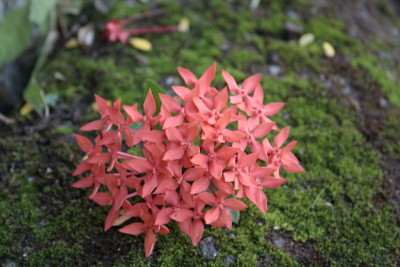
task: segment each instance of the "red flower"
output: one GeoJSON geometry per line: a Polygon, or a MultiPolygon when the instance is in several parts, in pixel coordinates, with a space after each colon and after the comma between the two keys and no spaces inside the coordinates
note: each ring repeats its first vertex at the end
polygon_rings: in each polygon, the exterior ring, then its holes
{"type": "MultiPolygon", "coordinates": [[[[79,147],[86,153],[86,157],[77,167],[73,174],[85,176],[71,186],[78,188],[92,187],[89,198],[98,204],[110,207],[104,226],[105,231],[122,220],[117,220],[122,214],[125,218],[140,218],[141,222],[134,222],[120,229],[124,233],[135,235],[145,232],[145,253],[147,257],[152,253],[156,240],[156,233],[166,234],[170,230],[165,226],[171,219],[177,222],[180,229],[191,238],[193,244],[198,244],[204,232],[204,222],[213,226],[232,228],[231,210],[239,211],[248,208],[245,204],[234,197],[247,198],[265,214],[267,210],[267,198],[263,189],[281,186],[286,180],[280,177],[280,167],[290,172],[304,172],[299,162],[292,152],[298,141],[294,141],[282,148],[289,135],[289,127],[284,128],[276,135],[272,147],[267,136],[271,130],[279,130],[275,123],[269,118],[283,107],[284,103],[263,104],[264,93],[260,83],[260,74],[246,79],[240,87],[231,75],[223,70],[223,75],[229,89],[225,88],[220,91],[210,85],[216,74],[216,64],[212,64],[199,79],[187,69],[177,69],[188,87],[174,85],[173,90],[178,94],[178,100],[166,95],[160,94],[161,103],[160,114],[156,114],[157,106],[153,93],[150,89],[143,104],[144,115],[138,111],[138,105],[123,105],[124,114],[121,110],[121,100],[117,100],[111,105],[104,99],[96,95],[96,102],[101,119],[89,123],[81,127],[82,131],[99,131],[94,143],[82,135],[75,135],[79,147]],[[133,155],[123,151],[124,147],[133,147],[139,144],[144,156],[133,155]],[[130,127],[139,125],[136,131],[130,127]],[[229,92],[234,93],[229,98],[229,92]]],[[[117,22],[108,24],[109,39],[124,40],[122,24],[117,22]]]]}

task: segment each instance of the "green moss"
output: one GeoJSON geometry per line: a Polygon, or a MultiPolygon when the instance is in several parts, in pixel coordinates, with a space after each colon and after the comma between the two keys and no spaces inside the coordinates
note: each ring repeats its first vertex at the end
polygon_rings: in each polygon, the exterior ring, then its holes
{"type": "Polygon", "coordinates": [[[357,68],[364,69],[379,83],[381,87],[383,92],[388,96],[390,102],[397,107],[400,107],[400,95],[399,88],[396,82],[395,77],[393,73],[397,73],[400,69],[396,66],[387,66],[386,64],[382,64],[382,61],[378,60],[374,55],[370,54],[359,56],[352,59],[352,65],[357,68]],[[393,67],[393,69],[387,68],[389,67],[393,67]]]}
{"type": "MultiPolygon", "coordinates": [[[[327,18],[315,17],[307,21],[295,21],[307,31],[314,33],[317,40],[307,48],[285,41],[284,23],[289,20],[283,13],[292,1],[275,1],[261,4],[261,8],[267,8],[273,13],[258,15],[248,10],[235,14],[227,1],[208,1],[205,8],[198,0],[194,2],[191,10],[175,2],[163,2],[164,15],[147,23],[165,25],[178,22],[183,15],[191,20],[191,32],[187,34],[175,33],[147,36],[155,48],[147,53],[140,52],[127,45],[106,43],[101,45],[103,53],[95,59],[79,50],[61,50],[46,68],[40,78],[47,92],[58,93],[65,102],[92,102],[92,94],[96,93],[113,100],[120,97],[125,104],[143,100],[145,79],[150,78],[164,84],[166,76],[177,76],[176,67],[180,65],[191,70],[198,76],[214,61],[219,62],[218,73],[222,67],[228,71],[240,82],[258,66],[267,64],[266,54],[273,51],[281,55],[284,78],[264,77],[262,81],[267,102],[287,102],[285,109],[274,117],[280,127],[292,125],[290,140],[300,141],[295,151],[307,171],[303,174],[281,173],[288,181],[282,188],[266,191],[269,201],[269,212],[265,216],[248,202],[250,208],[241,213],[240,222],[231,231],[207,226],[203,237],[214,236],[219,254],[213,260],[205,261],[198,247],[192,246],[189,238],[182,233],[174,223],[170,223],[171,234],[159,237],[152,257],[144,259],[143,236],[129,236],[121,234],[114,229],[104,234],[103,225],[108,207],[99,207],[87,199],[88,190],[71,189],[70,184],[77,179],[71,177],[72,171],[83,155],[74,144],[70,128],[59,127],[44,135],[21,139],[13,137],[0,141],[0,174],[8,173],[12,166],[16,170],[5,178],[11,183],[1,188],[0,203],[0,260],[12,259],[23,265],[41,266],[46,264],[75,266],[100,264],[121,266],[221,266],[228,255],[236,256],[235,266],[255,266],[266,254],[271,258],[273,266],[297,266],[296,260],[266,240],[267,234],[275,228],[277,233],[285,233],[298,242],[311,242],[327,264],[344,266],[363,265],[395,265],[394,256],[399,253],[398,231],[391,205],[383,204],[377,207],[373,197],[382,193],[382,174],[379,169],[378,154],[373,151],[355,126],[355,118],[332,98],[328,97],[326,88],[313,78],[321,71],[330,72],[323,64],[322,42],[328,41],[336,48],[338,53],[351,56],[354,69],[369,73],[378,82],[393,104],[400,104],[394,81],[380,68],[377,58],[368,54],[358,56],[362,45],[345,34],[346,29],[342,23],[327,18]],[[309,70],[311,79],[304,79],[297,74],[309,70]],[[55,71],[65,75],[65,80],[59,80],[54,77],[55,71]],[[220,48],[226,43],[233,45],[226,52],[220,48]],[[26,251],[28,257],[21,257],[21,251],[26,251]]],[[[149,9],[146,5],[131,6],[119,1],[105,17],[98,17],[98,22],[112,17],[125,18],[149,9]]],[[[394,140],[387,148],[392,154],[400,151],[396,128],[399,124],[395,114],[390,115],[388,128],[382,133],[382,138],[394,140]]],[[[93,113],[81,120],[91,120],[99,117],[93,113]]],[[[222,78],[218,74],[215,84],[222,85],[222,78]]],[[[305,8],[297,2],[292,7],[305,8]]],[[[129,151],[138,153],[138,147],[129,151]]]]}

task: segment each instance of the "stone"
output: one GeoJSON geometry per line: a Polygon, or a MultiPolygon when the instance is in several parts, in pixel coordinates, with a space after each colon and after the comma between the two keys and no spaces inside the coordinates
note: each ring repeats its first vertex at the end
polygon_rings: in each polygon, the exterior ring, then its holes
{"type": "Polygon", "coordinates": [[[385,108],[387,108],[389,105],[388,101],[383,97],[382,96],[379,100],[379,103],[380,107],[385,108]]]}
{"type": "Polygon", "coordinates": [[[280,249],[284,247],[285,243],[285,240],[281,237],[278,238],[274,240],[273,239],[273,243],[276,247],[280,249]]]}
{"type": "Polygon", "coordinates": [[[303,32],[303,28],[291,22],[286,22],[285,25],[285,29],[288,34],[296,36],[300,36],[303,32]]]}
{"type": "Polygon", "coordinates": [[[236,259],[236,257],[232,255],[228,255],[224,260],[225,261],[223,261],[225,265],[229,265],[233,263],[234,263],[234,262],[236,259]]]}
{"type": "Polygon", "coordinates": [[[286,15],[290,18],[295,20],[298,19],[299,19],[299,14],[296,12],[292,10],[288,10],[287,12],[286,10],[286,15]]]}
{"type": "Polygon", "coordinates": [[[215,239],[212,237],[207,237],[200,241],[200,249],[203,255],[206,259],[211,259],[218,255],[218,252],[216,248],[215,247],[215,239]]]}
{"type": "Polygon", "coordinates": [[[268,66],[268,72],[273,76],[277,76],[282,72],[282,68],[276,65],[272,65],[268,66]]]}

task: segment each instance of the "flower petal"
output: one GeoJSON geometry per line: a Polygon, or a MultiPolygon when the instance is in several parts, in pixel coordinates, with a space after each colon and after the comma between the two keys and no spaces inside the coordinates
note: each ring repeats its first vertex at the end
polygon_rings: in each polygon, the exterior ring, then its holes
{"type": "Polygon", "coordinates": [[[154,232],[152,230],[148,230],[147,232],[146,230],[145,243],[144,241],[145,253],[146,257],[149,257],[153,251],[156,240],[156,236],[154,232]]]}
{"type": "Polygon", "coordinates": [[[218,207],[213,207],[212,209],[208,210],[205,214],[205,222],[208,224],[210,224],[214,222],[219,219],[220,213],[220,208],[218,207]]]}
{"type": "Polygon", "coordinates": [[[144,232],[145,230],[145,225],[142,223],[132,223],[118,230],[118,231],[126,234],[135,235],[139,235],[139,234],[144,232]]]}

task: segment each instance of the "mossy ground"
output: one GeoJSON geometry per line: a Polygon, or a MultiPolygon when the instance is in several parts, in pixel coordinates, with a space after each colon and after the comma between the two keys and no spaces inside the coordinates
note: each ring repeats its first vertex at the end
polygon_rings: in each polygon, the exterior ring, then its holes
{"type": "MultiPolygon", "coordinates": [[[[378,58],[359,41],[348,36],[344,24],[337,20],[317,16],[310,19],[288,18],[284,11],[291,9],[301,14],[311,6],[306,1],[278,1],[255,12],[249,10],[246,1],[237,1],[234,6],[222,1],[194,2],[190,4],[160,3],[166,14],[151,23],[174,24],[186,16],[191,22],[191,30],[189,34],[173,33],[145,37],[153,42],[154,50],[144,53],[120,44],[97,43],[91,52],[60,49],[41,74],[41,83],[48,92],[60,94],[64,106],[82,110],[77,125],[63,124],[30,137],[5,135],[0,140],[0,209],[0,262],[12,261],[31,266],[221,266],[228,255],[236,256],[233,266],[271,266],[324,265],[353,266],[362,265],[395,266],[399,259],[400,231],[396,224],[395,209],[383,186],[385,175],[379,164],[384,155],[396,155],[400,150],[400,136],[395,129],[400,123],[397,109],[385,112],[386,120],[375,137],[381,139],[382,149],[377,150],[360,129],[359,118],[351,106],[346,106],[346,96],[332,97],[332,90],[343,90],[338,84],[329,89],[320,76],[333,77],[338,75],[335,66],[343,64],[350,70],[347,79],[353,81],[368,75],[373,86],[365,85],[366,90],[373,90],[389,100],[394,107],[400,107],[400,95],[395,80],[387,75],[384,69],[392,66],[378,58]],[[151,78],[166,86],[167,76],[177,80],[176,66],[184,66],[199,75],[215,60],[219,69],[224,68],[240,80],[255,72],[267,73],[262,80],[268,102],[281,101],[288,103],[282,113],[274,117],[280,126],[291,125],[291,140],[300,140],[295,152],[307,172],[303,174],[285,174],[289,181],[281,188],[267,191],[269,202],[268,214],[264,215],[253,205],[241,214],[240,223],[231,230],[207,227],[203,237],[214,236],[219,254],[212,261],[205,260],[197,246],[193,247],[189,239],[172,223],[170,235],[159,236],[153,256],[144,259],[143,236],[135,237],[120,234],[114,229],[104,234],[103,224],[107,211],[86,199],[87,191],[72,189],[72,171],[83,155],[75,145],[71,132],[75,132],[82,123],[98,116],[89,108],[93,92],[110,99],[122,98],[123,102],[129,104],[143,99],[145,79],[151,78]],[[285,21],[296,23],[316,35],[316,41],[308,47],[300,47],[288,40],[284,28],[285,21]],[[277,78],[267,74],[268,59],[271,52],[280,55],[277,63],[283,71],[277,78]],[[336,61],[324,57],[321,43],[329,41],[337,50],[336,61]],[[283,239],[290,247],[276,248],[270,233],[283,239]],[[56,72],[61,73],[66,79],[57,79],[56,72]]],[[[113,17],[124,18],[148,9],[147,5],[132,6],[119,2],[113,5],[108,16],[93,15],[93,21],[100,22],[113,17]]],[[[216,84],[222,84],[222,76],[218,75],[216,84]]]]}

